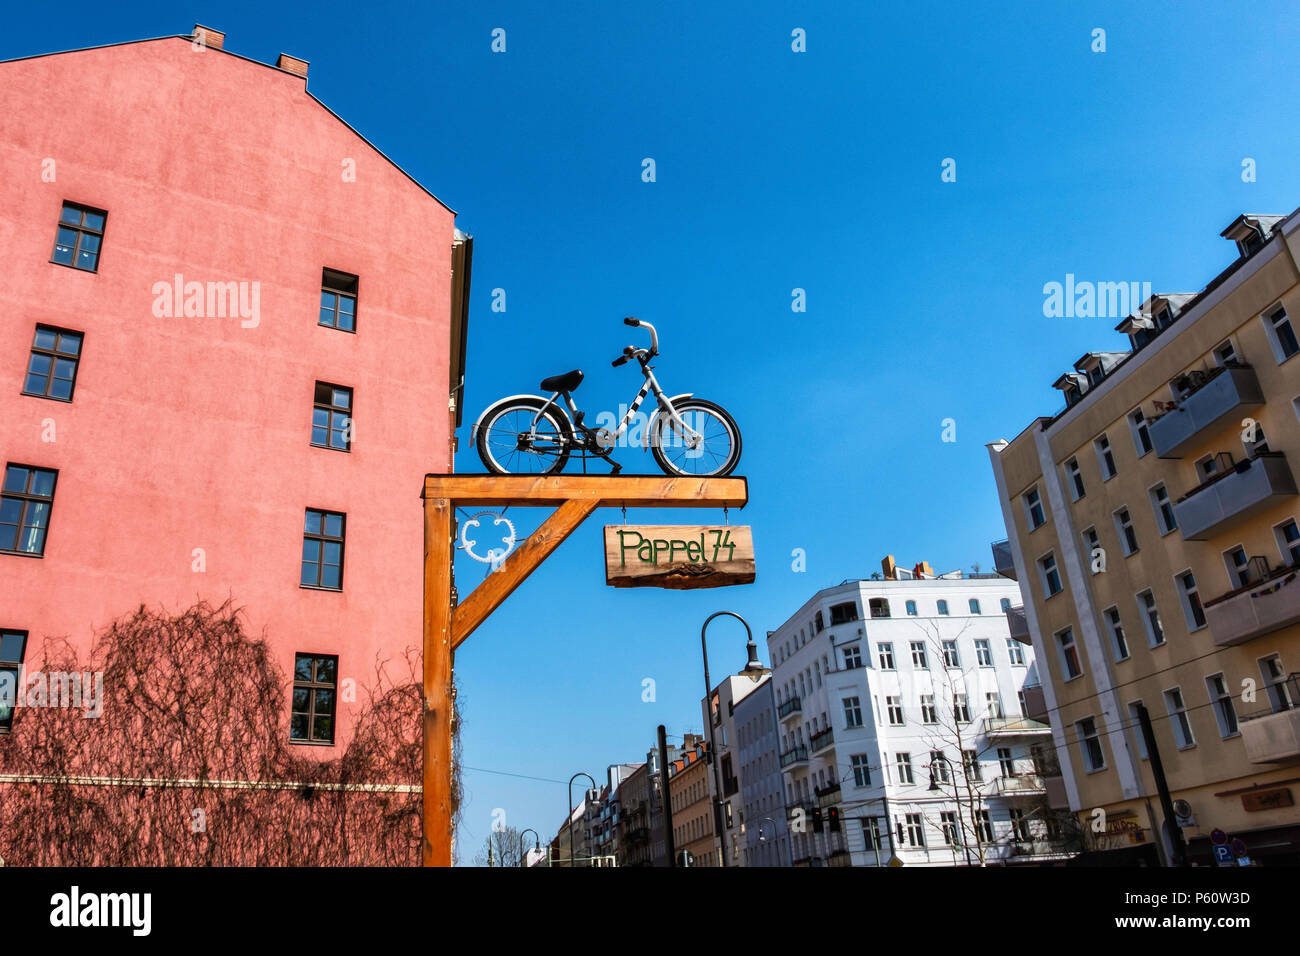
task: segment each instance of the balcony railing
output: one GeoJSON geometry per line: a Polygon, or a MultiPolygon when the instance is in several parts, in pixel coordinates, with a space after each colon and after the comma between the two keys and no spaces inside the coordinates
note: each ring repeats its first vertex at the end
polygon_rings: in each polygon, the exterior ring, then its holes
{"type": "Polygon", "coordinates": [[[1227,528],[1233,523],[1267,508],[1276,497],[1297,495],[1296,484],[1285,458],[1281,453],[1267,452],[1237,463],[1230,469],[1225,469],[1191,491],[1173,505],[1178,526],[1184,540],[1203,540],[1227,528]]]}
{"type": "Polygon", "coordinates": [[[1009,540],[1003,540],[991,544],[995,571],[1001,576],[1016,580],[1017,576],[1009,540]]]}
{"type": "Polygon", "coordinates": [[[780,765],[782,769],[789,768],[797,764],[807,763],[808,759],[808,750],[806,746],[801,745],[790,749],[780,755],[780,765]]]}
{"type": "Polygon", "coordinates": [[[1026,612],[1024,606],[1013,606],[1006,611],[1010,637],[1026,645],[1032,644],[1028,625],[1026,612]]]}
{"type": "Polygon", "coordinates": [[[833,743],[833,728],[828,728],[813,735],[809,738],[809,749],[811,753],[817,753],[833,743]]]}
{"type": "Polygon", "coordinates": [[[1044,780],[1039,774],[1026,773],[1000,777],[994,780],[990,792],[990,796],[1011,797],[1036,797],[1046,794],[1046,785],[1044,780]]]}
{"type": "Polygon", "coordinates": [[[1291,709],[1244,718],[1239,722],[1247,757],[1253,763],[1291,763],[1300,760],[1300,709],[1292,707],[1291,709]]]}
{"type": "Polygon", "coordinates": [[[815,789],[815,793],[818,807],[824,809],[839,804],[842,799],[842,792],[840,783],[836,783],[825,788],[815,789]]]}
{"type": "Polygon", "coordinates": [[[1245,365],[1218,368],[1199,381],[1192,381],[1192,390],[1180,399],[1176,408],[1149,422],[1149,434],[1158,458],[1179,458],[1193,440],[1217,424],[1231,422],[1236,425],[1246,410],[1263,405],[1264,399],[1254,369],[1245,365]]]}
{"type": "Polygon", "coordinates": [[[1270,572],[1263,578],[1206,603],[1203,608],[1214,642],[1219,646],[1231,646],[1243,643],[1300,622],[1300,567],[1290,566],[1270,572]]]}
{"type": "Polygon", "coordinates": [[[784,719],[790,716],[801,713],[801,698],[797,696],[793,696],[778,706],[778,715],[779,719],[784,719]]]}
{"type": "Polygon", "coordinates": [[[1049,724],[1023,717],[1014,718],[987,718],[984,723],[985,734],[990,737],[1029,736],[1050,735],[1051,729],[1049,724]]]}

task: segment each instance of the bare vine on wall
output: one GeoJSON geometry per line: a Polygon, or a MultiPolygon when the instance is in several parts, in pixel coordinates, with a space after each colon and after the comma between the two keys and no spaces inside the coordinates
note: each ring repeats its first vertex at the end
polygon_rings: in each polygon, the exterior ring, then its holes
{"type": "MultiPolygon", "coordinates": [[[[0,778],[17,782],[0,782],[0,856],[7,865],[55,866],[332,865],[416,865],[420,862],[423,695],[417,655],[408,651],[401,680],[390,679],[385,662],[376,662],[374,682],[356,691],[361,712],[341,757],[322,760],[318,748],[291,744],[288,737],[289,682],[275,664],[266,641],[246,635],[239,610],[228,601],[218,607],[202,602],[176,616],[142,607],[102,631],[84,662],[67,643],[47,645],[40,662],[28,662],[27,673],[103,673],[102,714],[91,718],[75,707],[39,706],[17,708],[11,733],[0,737],[0,778]]],[[[459,807],[459,722],[453,714],[456,748],[453,806],[459,807]]]]}

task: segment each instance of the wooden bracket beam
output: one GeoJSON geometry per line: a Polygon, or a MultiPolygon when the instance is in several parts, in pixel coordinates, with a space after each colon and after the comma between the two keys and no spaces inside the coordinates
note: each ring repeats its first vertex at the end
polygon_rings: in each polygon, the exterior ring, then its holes
{"type": "Polygon", "coordinates": [[[742,507],[749,501],[745,478],[677,478],[661,476],[595,476],[562,474],[545,476],[427,475],[422,493],[425,517],[423,665],[425,699],[422,862],[426,866],[450,866],[452,862],[451,780],[452,776],[452,683],[454,651],[598,507],[742,507]],[[557,506],[554,512],[502,562],[501,566],[454,608],[451,602],[455,507],[557,506]]]}

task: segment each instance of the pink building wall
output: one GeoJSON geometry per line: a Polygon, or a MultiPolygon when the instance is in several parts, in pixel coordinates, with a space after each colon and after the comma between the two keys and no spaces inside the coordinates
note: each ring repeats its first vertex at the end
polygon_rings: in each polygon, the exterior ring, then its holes
{"type": "MultiPolygon", "coordinates": [[[[251,634],[265,634],[286,677],[297,651],[338,655],[340,678],[371,684],[377,659],[395,659],[394,678],[405,676],[404,652],[420,648],[422,605],[422,476],[450,470],[449,339],[454,215],[306,93],[304,78],[177,37],[0,63],[0,336],[0,460],[58,469],[58,483],[43,559],[0,553],[0,627],[28,630],[27,662],[39,660],[44,637],[66,637],[87,651],[94,632],[143,603],[179,611],[201,598],[243,605],[251,634]],[[190,282],[260,282],[260,321],[246,329],[239,318],[157,318],[153,285],[180,273],[190,282]],[[85,333],[72,404],[20,395],[37,323],[85,333]],[[348,514],[342,593],[299,588],[304,512],[309,507],[348,514]],[[49,262],[64,200],[105,209],[109,213],[97,275],[49,262]],[[313,387],[317,380],[353,387],[355,434],[350,454],[310,446],[313,387]],[[321,273],[327,267],[359,275],[357,334],[317,326],[321,273]],[[196,547],[206,553],[206,572],[191,570],[196,547]],[[345,160],[355,160],[355,182],[344,181],[345,160]],[[56,441],[42,440],[52,418],[56,441]],[[54,182],[41,176],[53,159],[54,182]]],[[[335,756],[347,741],[356,706],[340,702],[336,743],[319,755],[335,756]]]]}

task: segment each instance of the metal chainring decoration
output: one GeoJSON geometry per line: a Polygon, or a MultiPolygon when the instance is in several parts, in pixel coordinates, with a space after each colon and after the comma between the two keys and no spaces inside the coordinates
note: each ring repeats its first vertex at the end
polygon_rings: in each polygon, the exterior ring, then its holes
{"type": "Polygon", "coordinates": [[[498,569],[503,561],[513,550],[517,542],[516,530],[512,522],[504,516],[490,511],[482,511],[470,515],[461,525],[460,541],[462,550],[473,559],[479,562],[491,565],[493,570],[498,569]],[[466,537],[470,527],[480,527],[478,518],[492,516],[494,526],[505,525],[509,532],[504,539],[504,550],[490,548],[486,556],[481,556],[474,552],[473,547],[478,541],[466,537]]]}

